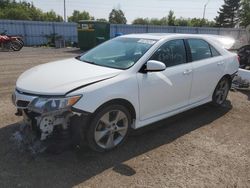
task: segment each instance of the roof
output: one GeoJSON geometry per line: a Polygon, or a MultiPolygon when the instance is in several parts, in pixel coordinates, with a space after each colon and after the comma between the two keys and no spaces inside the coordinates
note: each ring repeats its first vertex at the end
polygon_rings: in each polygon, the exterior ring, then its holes
{"type": "Polygon", "coordinates": [[[139,38],[143,38],[155,40],[159,40],[167,38],[176,37],[176,36],[189,37],[200,36],[202,35],[192,34],[187,34],[171,33],[141,33],[139,34],[133,34],[123,35],[122,37],[139,38]]]}
{"type": "Polygon", "coordinates": [[[142,33],[140,34],[133,34],[123,35],[120,37],[124,37],[137,38],[142,38],[155,40],[159,40],[165,38],[166,38],[172,35],[176,35],[177,34],[167,33],[142,33]]]}
{"type": "Polygon", "coordinates": [[[199,34],[188,34],[170,33],[143,33],[139,34],[134,34],[124,35],[120,37],[138,38],[149,39],[154,40],[169,39],[178,37],[187,38],[199,38],[211,41],[211,40],[215,42],[222,47],[226,49],[230,49],[233,45],[235,42],[235,40],[233,38],[224,36],[217,35],[199,34]]]}

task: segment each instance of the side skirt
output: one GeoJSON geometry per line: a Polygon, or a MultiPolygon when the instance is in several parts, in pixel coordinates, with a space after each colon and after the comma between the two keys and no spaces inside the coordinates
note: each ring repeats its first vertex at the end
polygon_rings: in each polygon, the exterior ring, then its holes
{"type": "Polygon", "coordinates": [[[146,126],[150,124],[167,118],[175,115],[180,113],[191,109],[207,103],[211,102],[211,96],[209,96],[209,97],[203,100],[189,105],[179,109],[169,112],[159,115],[149,119],[147,119],[143,121],[136,121],[135,125],[135,129],[136,129],[146,126]]]}

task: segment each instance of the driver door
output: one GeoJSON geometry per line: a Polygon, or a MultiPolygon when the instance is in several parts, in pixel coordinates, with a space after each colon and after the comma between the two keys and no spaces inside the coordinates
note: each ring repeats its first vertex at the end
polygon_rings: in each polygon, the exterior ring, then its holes
{"type": "Polygon", "coordinates": [[[163,71],[157,72],[137,73],[137,77],[139,88],[140,117],[141,121],[155,117],[172,111],[177,110],[189,104],[189,100],[192,80],[192,76],[193,74],[191,64],[187,62],[187,57],[184,42],[185,41],[180,39],[167,42],[160,47],[150,59],[151,60],[156,60],[165,63],[167,68],[163,71]]]}

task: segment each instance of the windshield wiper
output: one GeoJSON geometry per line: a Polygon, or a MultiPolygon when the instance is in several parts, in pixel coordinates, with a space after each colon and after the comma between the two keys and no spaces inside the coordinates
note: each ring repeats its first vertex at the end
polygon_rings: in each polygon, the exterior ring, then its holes
{"type": "Polygon", "coordinates": [[[80,60],[87,63],[96,65],[96,63],[91,61],[84,60],[80,60]]]}
{"type": "Polygon", "coordinates": [[[97,65],[96,64],[95,62],[94,62],[82,59],[81,58],[80,60],[81,56],[74,57],[77,59],[77,60],[91,64],[97,65]]]}

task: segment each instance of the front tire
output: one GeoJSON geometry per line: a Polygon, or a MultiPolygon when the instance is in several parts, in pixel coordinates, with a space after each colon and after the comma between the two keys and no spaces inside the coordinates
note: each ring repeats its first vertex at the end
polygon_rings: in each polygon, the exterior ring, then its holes
{"type": "Polygon", "coordinates": [[[20,42],[16,40],[17,41],[11,41],[11,49],[14,51],[20,51],[21,50],[23,46],[20,42]]]}
{"type": "Polygon", "coordinates": [[[217,106],[222,106],[226,100],[226,99],[228,95],[228,93],[230,89],[230,82],[228,78],[224,77],[219,81],[219,83],[217,85],[213,94],[212,101],[213,104],[217,106]]]}
{"type": "Polygon", "coordinates": [[[99,152],[103,152],[111,150],[121,145],[125,140],[128,134],[132,120],[131,115],[127,108],[121,105],[110,105],[105,107],[104,107],[97,111],[94,115],[86,132],[86,140],[88,144],[89,147],[94,150],[99,152]]]}

